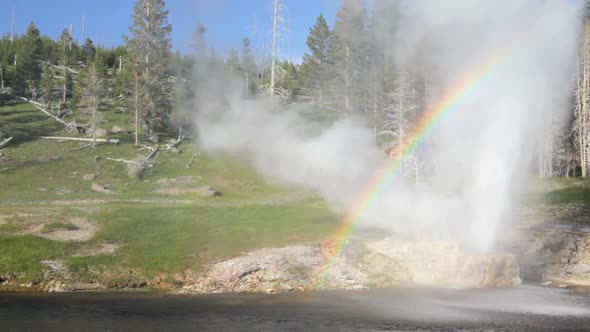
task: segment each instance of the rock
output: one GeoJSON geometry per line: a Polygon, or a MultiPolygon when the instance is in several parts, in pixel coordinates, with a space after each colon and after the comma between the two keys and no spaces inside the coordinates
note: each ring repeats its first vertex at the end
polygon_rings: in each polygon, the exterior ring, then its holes
{"type": "Polygon", "coordinates": [[[58,280],[51,280],[45,287],[45,291],[48,292],[67,292],[68,290],[65,284],[58,280]]]}
{"type": "Polygon", "coordinates": [[[369,249],[386,256],[402,265],[407,267],[407,271],[413,283],[427,285],[437,286],[474,288],[483,287],[509,287],[521,284],[519,268],[513,257],[504,255],[482,254],[463,249],[457,243],[438,241],[405,241],[397,239],[388,238],[374,241],[367,244],[369,249]]]}
{"type": "Polygon", "coordinates": [[[583,263],[579,263],[570,268],[568,268],[566,272],[569,274],[580,275],[582,274],[586,274],[590,273],[590,265],[588,264],[583,263]]]}
{"type": "Polygon", "coordinates": [[[94,192],[106,194],[112,194],[113,192],[107,188],[97,183],[93,183],[91,186],[91,188],[94,192]]]}
{"type": "Polygon", "coordinates": [[[314,275],[325,262],[323,255],[319,247],[295,246],[291,247],[264,249],[253,252],[247,255],[220,262],[212,266],[202,279],[203,287],[198,287],[207,292],[272,292],[279,292],[302,288],[311,288],[314,275]]]}
{"type": "Polygon", "coordinates": [[[540,285],[545,286],[550,286],[554,283],[551,281],[543,281],[545,282],[541,282],[540,285]]]}
{"type": "Polygon", "coordinates": [[[115,124],[111,130],[112,133],[115,134],[127,134],[128,132],[128,130],[126,128],[117,126],[115,124]]]}
{"type": "Polygon", "coordinates": [[[213,197],[222,196],[222,193],[213,188],[209,186],[205,186],[203,187],[199,187],[196,192],[199,196],[204,197],[213,197]]]}
{"type": "Polygon", "coordinates": [[[80,174],[79,172],[75,171],[71,173],[73,174],[72,175],[76,176],[80,174]]]}
{"type": "Polygon", "coordinates": [[[85,181],[92,181],[96,179],[96,174],[86,174],[81,178],[85,181]]]}
{"type": "Polygon", "coordinates": [[[568,288],[568,285],[566,284],[560,284],[559,283],[558,288],[568,288]]]}
{"type": "Polygon", "coordinates": [[[50,271],[53,272],[64,273],[67,271],[63,262],[58,260],[42,260],[41,263],[48,266],[50,271]]]}
{"type": "Polygon", "coordinates": [[[108,131],[105,129],[99,128],[98,127],[95,131],[97,137],[106,137],[108,135],[108,131]]]}

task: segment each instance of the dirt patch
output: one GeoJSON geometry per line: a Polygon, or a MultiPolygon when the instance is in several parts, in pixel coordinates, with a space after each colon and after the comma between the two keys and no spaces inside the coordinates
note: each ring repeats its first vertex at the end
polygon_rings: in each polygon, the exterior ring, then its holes
{"type": "Polygon", "coordinates": [[[25,213],[15,212],[16,213],[4,214],[0,214],[0,224],[4,224],[16,222],[22,220],[30,219],[30,218],[34,217],[34,215],[29,213],[25,213]]]}
{"type": "Polygon", "coordinates": [[[161,179],[156,182],[161,186],[155,193],[166,195],[179,195],[191,193],[197,193],[199,189],[194,186],[195,181],[199,179],[191,176],[184,176],[182,177],[161,179]]]}
{"type": "Polygon", "coordinates": [[[90,240],[94,235],[98,229],[96,225],[83,218],[77,218],[69,220],[69,222],[77,227],[77,229],[71,230],[58,230],[51,232],[43,234],[41,232],[44,225],[34,225],[35,227],[27,229],[33,234],[45,238],[56,241],[63,242],[72,241],[81,242],[90,240]]]}
{"type": "Polygon", "coordinates": [[[75,257],[86,256],[109,255],[114,254],[117,249],[119,249],[120,245],[112,243],[103,243],[90,246],[84,247],[77,251],[73,256],[75,257]]]}

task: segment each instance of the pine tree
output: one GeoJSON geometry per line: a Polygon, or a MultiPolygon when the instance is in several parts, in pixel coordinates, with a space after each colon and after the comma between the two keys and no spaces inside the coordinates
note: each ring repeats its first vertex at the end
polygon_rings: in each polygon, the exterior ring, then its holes
{"type": "Polygon", "coordinates": [[[342,7],[337,13],[337,18],[334,29],[336,52],[334,68],[337,82],[336,87],[339,87],[340,93],[344,102],[340,107],[348,112],[360,110],[361,101],[364,87],[362,83],[366,83],[365,75],[366,47],[366,25],[368,20],[365,8],[360,6],[358,0],[344,0],[342,7]]]}
{"type": "Polygon", "coordinates": [[[19,40],[20,44],[17,51],[16,58],[16,72],[18,80],[16,83],[15,88],[19,94],[26,94],[26,88],[33,98],[41,76],[42,70],[38,62],[41,59],[42,47],[40,32],[35,26],[34,22],[31,22],[28,27],[25,35],[19,40]]]}
{"type": "Polygon", "coordinates": [[[129,29],[130,35],[125,37],[132,64],[132,68],[136,82],[134,92],[138,95],[132,96],[136,102],[136,135],[138,130],[138,123],[140,118],[149,134],[161,127],[165,126],[172,109],[172,84],[169,79],[168,62],[171,52],[171,26],[168,22],[168,11],[164,0],[138,0],[134,6],[134,13],[132,14],[133,24],[129,29]]]}
{"type": "Polygon", "coordinates": [[[301,67],[301,74],[304,96],[322,108],[326,107],[329,96],[330,87],[333,80],[333,65],[334,41],[332,33],[327,24],[323,15],[320,15],[316,20],[315,24],[310,30],[306,43],[311,53],[303,55],[303,61],[301,67]]]}
{"type": "Polygon", "coordinates": [[[81,54],[83,62],[87,65],[89,65],[94,59],[96,55],[96,48],[93,43],[93,42],[90,38],[86,38],[83,45],[82,44],[81,54]]]}

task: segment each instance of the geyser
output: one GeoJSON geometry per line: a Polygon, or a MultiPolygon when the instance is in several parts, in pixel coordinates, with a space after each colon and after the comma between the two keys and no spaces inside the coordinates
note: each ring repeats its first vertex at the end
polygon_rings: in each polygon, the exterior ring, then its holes
{"type": "MultiPolygon", "coordinates": [[[[336,210],[349,216],[345,220],[349,227],[378,226],[400,233],[416,234],[434,239],[460,242],[472,250],[490,252],[507,221],[514,196],[522,184],[526,168],[534,154],[536,133],[555,121],[564,119],[568,105],[584,1],[523,0],[515,1],[478,1],[468,0],[446,1],[399,1],[397,25],[391,46],[375,51],[393,55],[400,69],[411,67],[428,77],[432,87],[431,101],[417,118],[404,144],[407,151],[427,141],[429,148],[424,156],[432,167],[417,185],[402,181],[401,176],[394,165],[375,143],[373,130],[350,119],[341,119],[317,135],[309,132],[309,124],[293,110],[284,110],[274,101],[267,98],[243,100],[240,87],[227,89],[227,84],[198,87],[197,96],[208,96],[197,101],[198,115],[195,119],[202,147],[212,150],[246,153],[260,172],[272,178],[314,189],[336,210]]],[[[369,33],[382,36],[388,33],[376,26],[369,33]]],[[[392,5],[387,1],[374,1],[375,8],[392,5]]]]}

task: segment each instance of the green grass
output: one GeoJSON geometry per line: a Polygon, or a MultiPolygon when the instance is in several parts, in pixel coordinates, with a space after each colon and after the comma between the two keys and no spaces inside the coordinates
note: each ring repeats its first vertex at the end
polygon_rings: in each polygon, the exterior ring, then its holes
{"type": "Polygon", "coordinates": [[[43,271],[43,266],[39,261],[62,257],[67,255],[72,246],[71,244],[65,244],[28,235],[26,236],[18,236],[0,237],[0,252],[3,252],[0,256],[0,274],[5,275],[5,274],[26,275],[27,278],[39,278],[43,271]]]}
{"type": "MultiPolygon", "coordinates": [[[[110,260],[99,259],[101,264],[107,263],[141,270],[149,274],[165,271],[169,273],[180,272],[187,269],[198,270],[205,264],[240,254],[245,251],[263,247],[279,246],[321,239],[332,230],[335,220],[334,216],[322,205],[315,202],[305,202],[297,205],[281,206],[253,206],[220,208],[189,204],[172,206],[136,204],[114,204],[104,208],[93,217],[102,224],[102,230],[94,237],[93,242],[119,243],[123,246],[116,254],[116,259],[110,260]]],[[[96,257],[70,259],[69,262],[76,271],[91,268],[96,262],[96,257]]]]}
{"type": "Polygon", "coordinates": [[[590,179],[580,178],[548,178],[546,179],[539,179],[533,180],[533,184],[529,193],[530,198],[537,201],[540,204],[556,205],[569,204],[573,203],[582,204],[590,204],[590,179]]]}
{"type": "Polygon", "coordinates": [[[573,178],[575,179],[555,179],[552,181],[554,186],[551,191],[548,192],[546,196],[546,201],[552,204],[575,203],[590,203],[590,181],[587,179],[573,178]]]}

